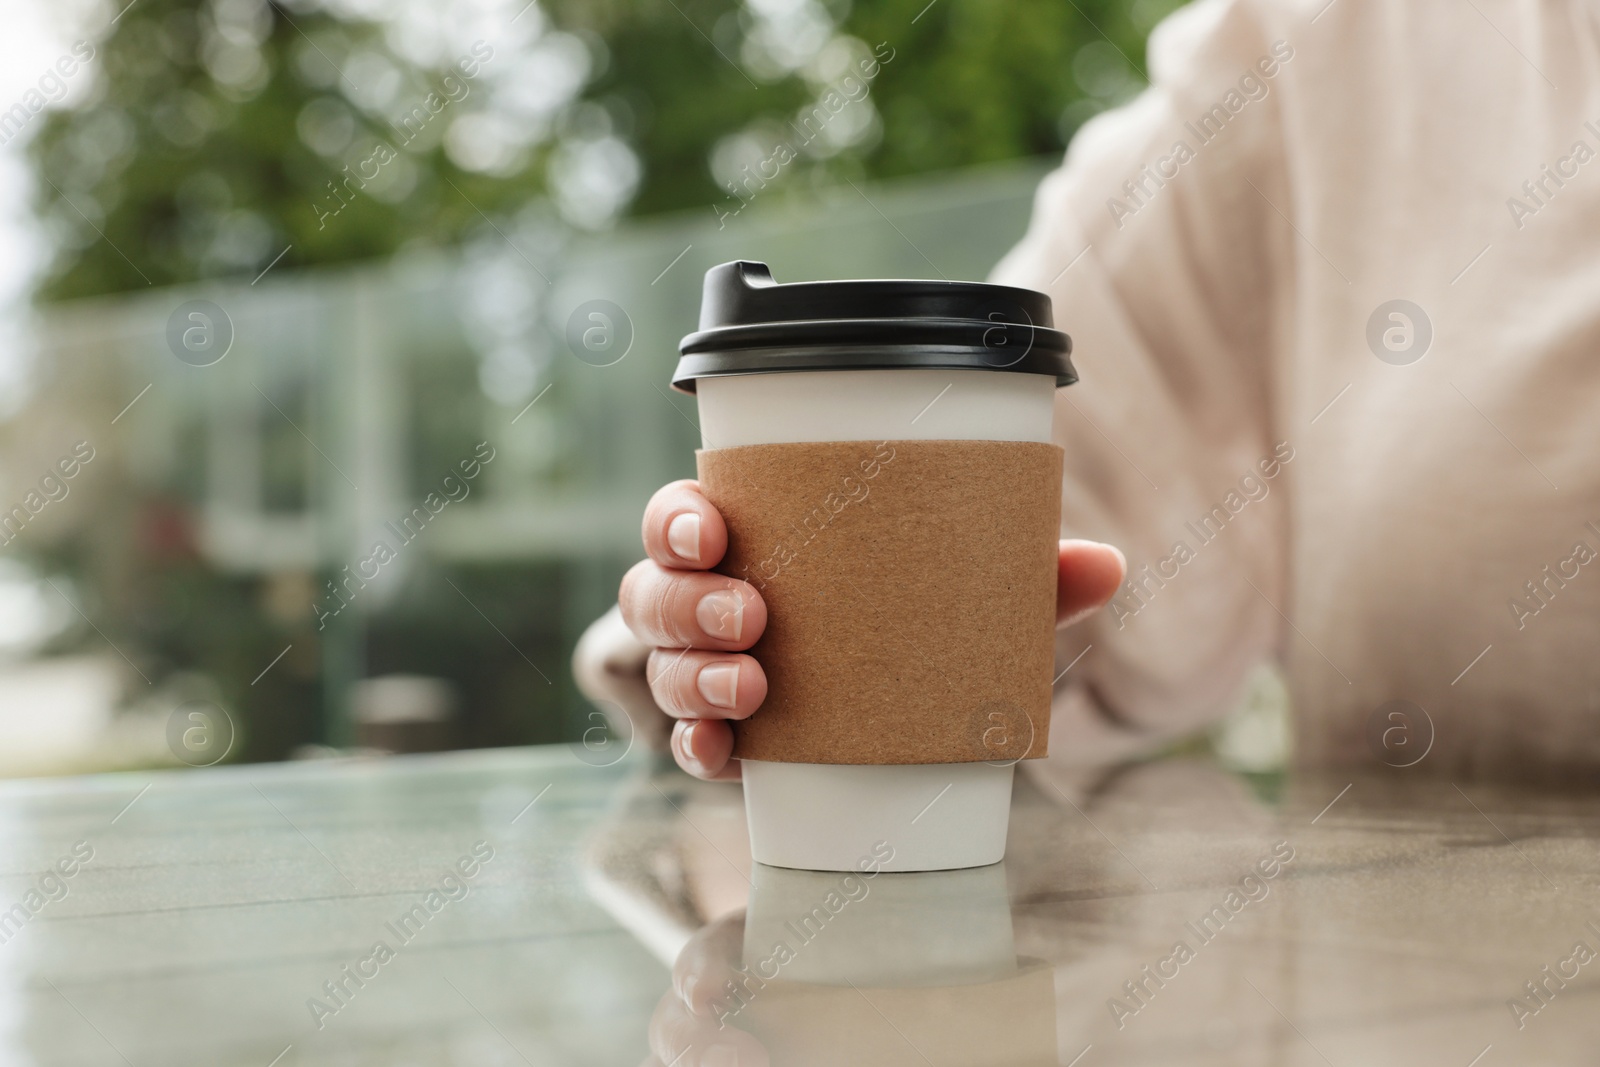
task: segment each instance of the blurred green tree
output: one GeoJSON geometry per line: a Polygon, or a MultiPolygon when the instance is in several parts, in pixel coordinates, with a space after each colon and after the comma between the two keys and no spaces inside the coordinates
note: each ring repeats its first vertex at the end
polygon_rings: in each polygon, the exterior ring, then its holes
{"type": "Polygon", "coordinates": [[[75,108],[47,113],[29,147],[56,256],[40,288],[41,299],[62,299],[224,276],[252,276],[272,264],[303,266],[387,256],[411,244],[451,244],[527,211],[582,228],[604,228],[618,216],[706,206],[730,213],[759,191],[918,173],[1059,151],[1083,119],[1134,94],[1143,83],[1143,37],[1176,0],[861,0],[535,0],[474,9],[471,19],[401,4],[389,16],[337,0],[141,0],[125,9],[97,43],[95,90],[75,108]]]}

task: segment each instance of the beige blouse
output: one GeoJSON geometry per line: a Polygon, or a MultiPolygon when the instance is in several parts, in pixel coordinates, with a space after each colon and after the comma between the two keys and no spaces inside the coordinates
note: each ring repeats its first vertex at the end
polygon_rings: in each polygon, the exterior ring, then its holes
{"type": "Polygon", "coordinates": [[[1031,231],[997,269],[994,279],[1051,292],[1059,325],[1073,335],[1082,382],[1058,394],[1057,437],[1067,450],[1063,530],[1122,546],[1131,578],[1110,610],[1062,634],[1051,750],[1059,760],[1103,760],[1196,729],[1228,709],[1249,669],[1267,656],[1282,662],[1293,701],[1300,762],[1403,762],[1381,740],[1392,700],[1423,710],[1435,736],[1419,768],[1449,774],[1590,769],[1600,763],[1600,148],[1600,12],[1577,0],[1201,0],[1162,23],[1149,42],[1151,88],[1127,106],[1090,121],[1039,191],[1031,231]]]}

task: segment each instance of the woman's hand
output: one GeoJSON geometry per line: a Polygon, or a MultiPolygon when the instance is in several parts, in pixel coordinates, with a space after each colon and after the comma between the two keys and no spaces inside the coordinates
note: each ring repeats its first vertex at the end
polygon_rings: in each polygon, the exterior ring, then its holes
{"type": "MultiPolygon", "coordinates": [[[[648,720],[662,712],[675,720],[669,744],[680,767],[701,779],[739,778],[739,764],[730,760],[734,737],[728,722],[754,714],[766,697],[767,681],[759,662],[742,651],[754,645],[766,626],[766,605],[750,584],[710,572],[727,552],[727,526],[693,480],[684,480],[666,486],[653,496],[643,518],[643,539],[648,558],[631,569],[622,582],[618,601],[625,634],[610,614],[591,627],[574,656],[578,685],[590,698],[620,704],[647,737],[666,734],[648,720]],[[649,710],[645,693],[660,712],[649,710]]],[[[1125,560],[1115,547],[1091,541],[1067,540],[1060,542],[1057,599],[1057,625],[1071,625],[1104,606],[1124,580],[1125,560]]]]}

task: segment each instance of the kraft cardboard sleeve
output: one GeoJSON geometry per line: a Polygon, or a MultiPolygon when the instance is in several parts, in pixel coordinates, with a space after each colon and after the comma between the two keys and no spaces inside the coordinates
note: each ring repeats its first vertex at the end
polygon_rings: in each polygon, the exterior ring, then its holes
{"type": "Polygon", "coordinates": [[[750,652],[767,673],[768,696],[753,717],[734,723],[736,758],[827,764],[917,764],[1012,760],[1046,756],[1052,682],[1059,523],[1063,452],[1051,443],[977,441],[889,441],[757,445],[697,452],[700,486],[727,522],[730,547],[717,571],[752,583],[768,605],[768,627],[750,652]]]}

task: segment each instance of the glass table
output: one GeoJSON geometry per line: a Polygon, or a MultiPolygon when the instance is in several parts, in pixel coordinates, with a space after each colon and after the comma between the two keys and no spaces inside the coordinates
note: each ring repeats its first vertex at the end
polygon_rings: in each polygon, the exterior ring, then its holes
{"type": "Polygon", "coordinates": [[[8,783],[0,787],[0,1064],[267,1067],[308,1065],[691,1064],[925,1065],[1282,1064],[1336,1067],[1396,1063],[1475,1067],[1593,1062],[1600,1029],[1600,810],[1595,792],[1453,782],[1404,771],[1246,779],[1197,760],[1156,761],[1087,776],[1031,765],[1018,779],[1006,862],[976,871],[859,876],[752,867],[737,786],[698,782],[637,753],[609,767],[560,747],[8,783]]]}

